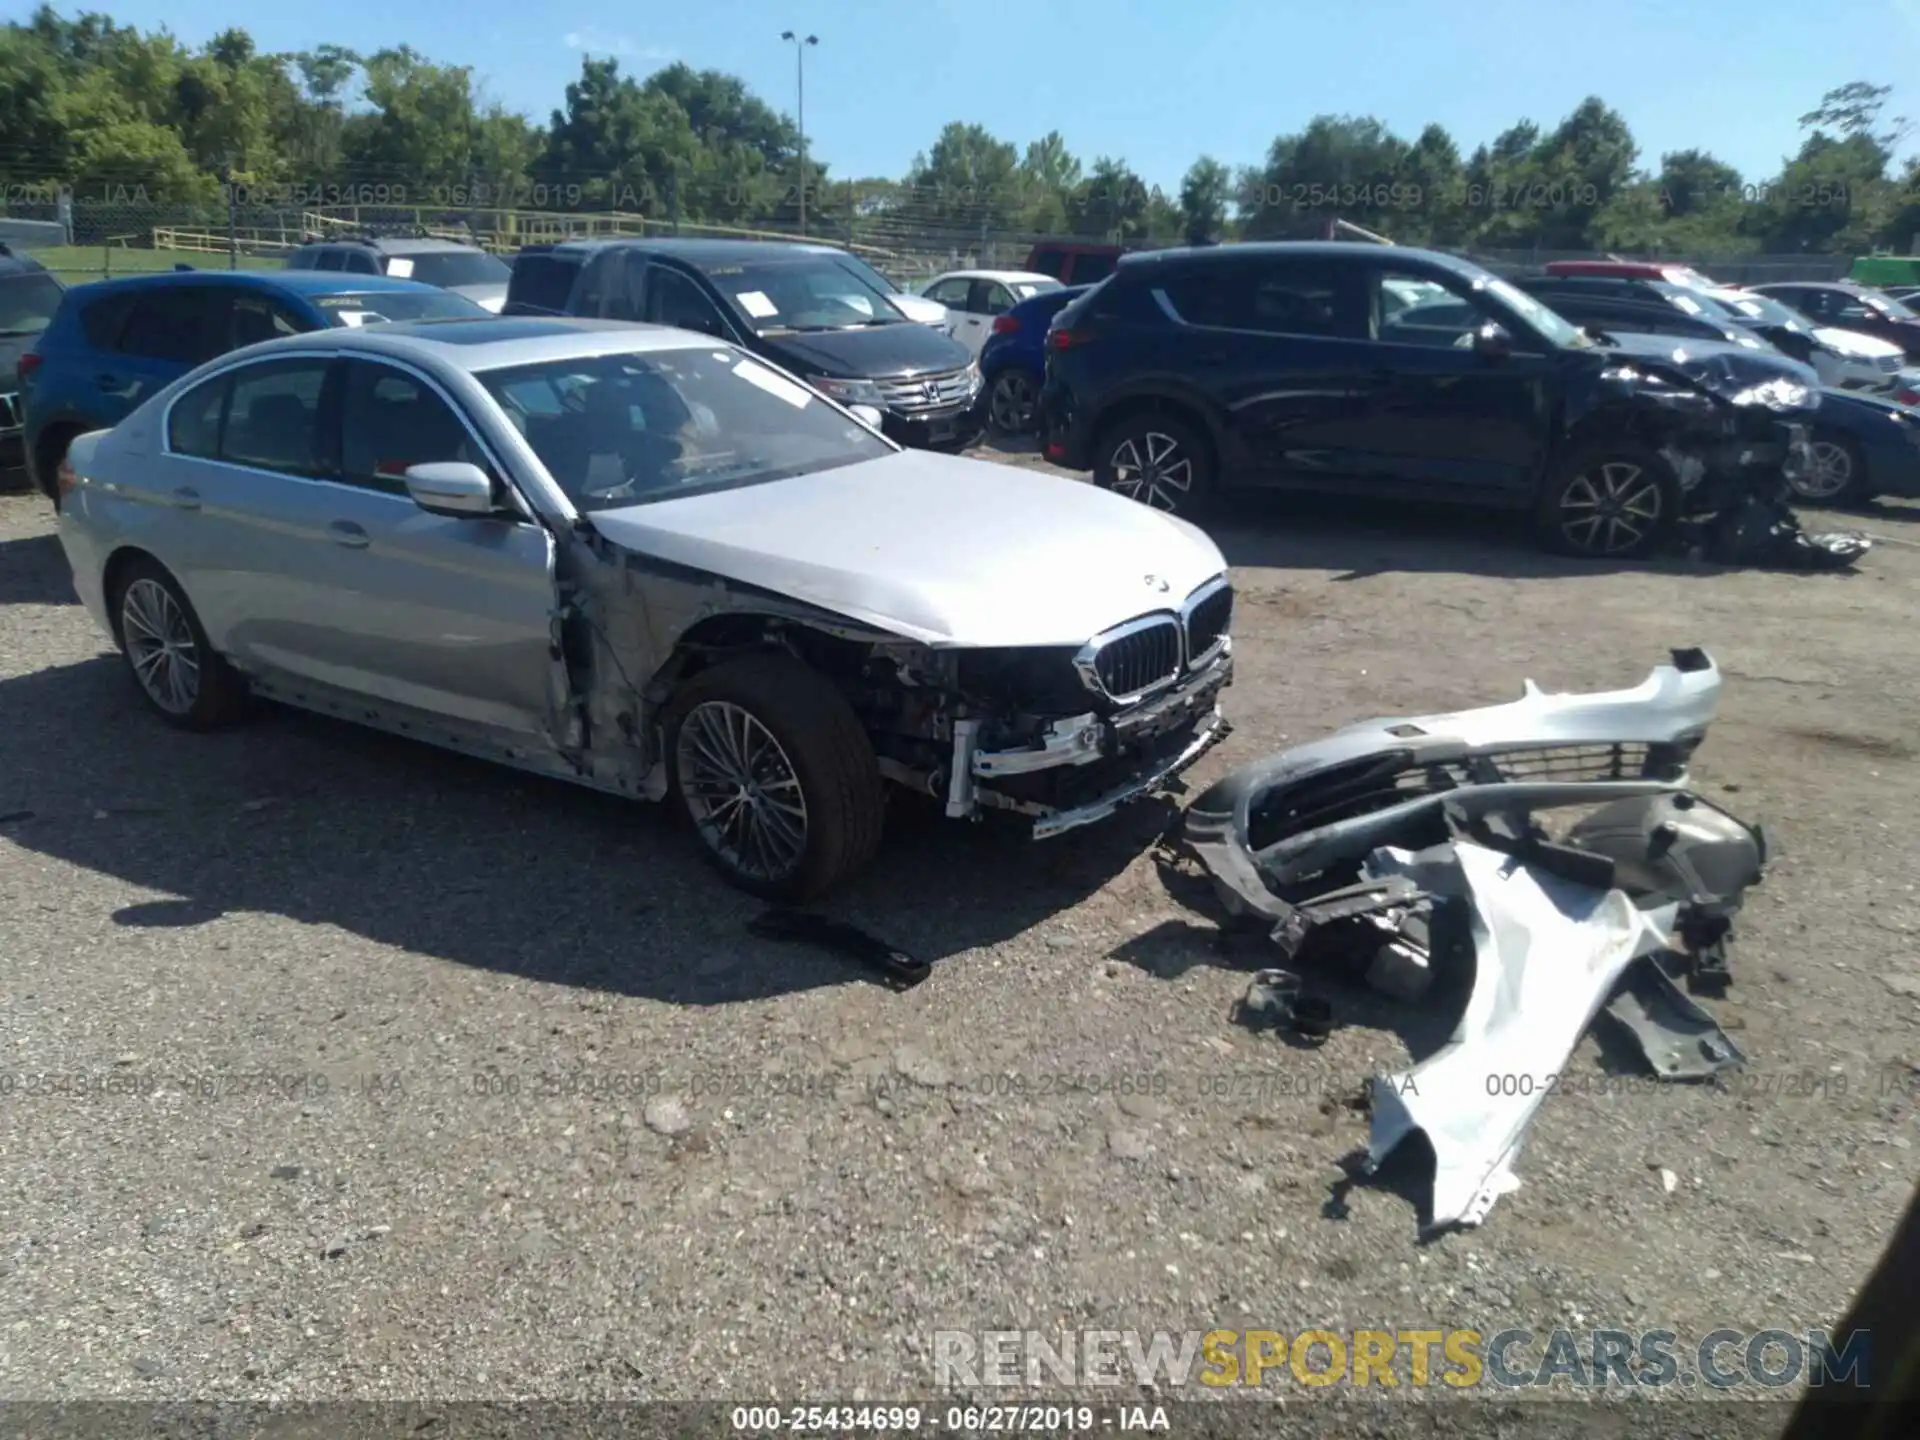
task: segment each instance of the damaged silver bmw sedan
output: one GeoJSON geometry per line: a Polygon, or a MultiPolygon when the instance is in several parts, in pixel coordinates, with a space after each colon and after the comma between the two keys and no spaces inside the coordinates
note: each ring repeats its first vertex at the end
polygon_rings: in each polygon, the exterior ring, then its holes
{"type": "Polygon", "coordinates": [[[61,539],[86,606],[122,650],[141,693],[168,722],[198,730],[236,719],[255,694],[626,796],[676,802],[724,873],[751,892],[791,901],[819,894],[858,869],[877,849],[889,781],[935,799],[955,818],[1009,810],[1045,837],[1100,819],[1179,774],[1225,733],[1217,696],[1231,680],[1231,590],[1220,551],[1196,527],[1073,481],[895,446],[853,413],[739,349],[685,331],[596,321],[528,318],[398,324],[289,338],[225,355],[162,390],[116,428],[76,440],[62,472],[61,539]]]}

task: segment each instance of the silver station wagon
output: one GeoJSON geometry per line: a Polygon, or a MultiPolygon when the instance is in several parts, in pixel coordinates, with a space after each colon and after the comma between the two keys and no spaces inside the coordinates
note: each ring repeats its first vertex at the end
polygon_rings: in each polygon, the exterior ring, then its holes
{"type": "Polygon", "coordinates": [[[778,900],[809,899],[857,870],[876,851],[890,784],[930,797],[956,819],[1011,811],[1043,838],[1102,818],[1186,768],[1225,731],[1216,702],[1231,676],[1231,592],[1221,552],[1194,526],[1073,480],[893,445],[870,422],[742,350],[687,331],[592,320],[489,318],[319,332],[236,351],[174,382],[113,429],[77,439],[61,473],[60,535],[82,600],[119,647],[144,698],[170,723],[199,730],[243,717],[254,694],[615,793],[678,804],[709,855],[737,885],[778,900]]]}

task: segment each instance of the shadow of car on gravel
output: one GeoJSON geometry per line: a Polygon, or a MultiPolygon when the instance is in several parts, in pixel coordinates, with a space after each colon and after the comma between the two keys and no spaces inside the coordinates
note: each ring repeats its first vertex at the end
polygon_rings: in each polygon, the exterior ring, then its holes
{"type": "Polygon", "coordinates": [[[0,540],[0,604],[74,605],[80,603],[72,582],[71,568],[56,536],[51,533],[33,536],[0,540]]]}
{"type": "Polygon", "coordinates": [[[1206,528],[1231,565],[1332,570],[1342,582],[1391,573],[1467,574],[1514,579],[1572,579],[1623,572],[1707,578],[1726,573],[1730,567],[1690,559],[1680,553],[1665,553],[1638,560],[1596,560],[1561,556],[1540,549],[1525,515],[1471,510],[1466,507],[1294,494],[1237,495],[1206,528]]]}
{"type": "MultiPolygon", "coordinates": [[[[158,894],[114,913],[121,925],[191,927],[233,912],[263,912],[342,931],[416,954],[549,982],[704,1006],[881,977],[834,953],[753,938],[744,928],[765,906],[723,883],[665,807],[625,801],[333,720],[268,705],[241,727],[206,735],[173,731],[146,711],[116,655],[0,681],[0,711],[17,718],[9,741],[16,756],[46,756],[52,763],[14,766],[0,777],[0,833],[19,846],[158,894]]],[[[1096,891],[1143,851],[1169,821],[1166,808],[1144,800],[1105,823],[1037,844],[1018,826],[960,824],[902,795],[877,863],[817,908],[930,963],[1017,935],[1096,891]]]]}

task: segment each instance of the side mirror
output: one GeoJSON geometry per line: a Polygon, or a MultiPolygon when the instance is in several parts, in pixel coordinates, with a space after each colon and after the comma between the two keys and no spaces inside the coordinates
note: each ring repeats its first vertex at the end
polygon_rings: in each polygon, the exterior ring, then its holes
{"type": "Polygon", "coordinates": [[[854,416],[870,427],[876,430],[882,429],[884,422],[884,413],[879,409],[869,405],[852,405],[847,407],[854,416]]]}
{"type": "Polygon", "coordinates": [[[479,467],[467,462],[431,462],[409,466],[404,477],[409,495],[419,508],[430,513],[460,518],[484,517],[494,514],[497,509],[492,481],[479,467]]]}
{"type": "Polygon", "coordinates": [[[1485,358],[1504,359],[1511,355],[1513,348],[1512,334],[1503,325],[1489,321],[1478,327],[1474,332],[1472,347],[1475,353],[1485,358]]]}

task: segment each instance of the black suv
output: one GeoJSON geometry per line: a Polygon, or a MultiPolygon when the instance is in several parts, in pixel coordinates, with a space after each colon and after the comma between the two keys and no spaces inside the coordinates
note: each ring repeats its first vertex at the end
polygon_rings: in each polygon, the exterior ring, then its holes
{"type": "Polygon", "coordinates": [[[928,326],[910,321],[887,297],[831,255],[809,246],[771,242],[660,239],[567,242],[525,247],[516,258],[504,314],[572,315],[668,325],[724,338],[768,359],[839,402],[881,412],[884,432],[901,444],[955,451],[973,442],[984,428],[981,371],[965,346],[928,326]]]}
{"type": "Polygon", "coordinates": [[[1326,242],[1235,245],[1128,255],[1111,278],[1062,310],[1050,330],[1042,402],[1048,460],[1093,473],[1098,484],[1171,512],[1196,513],[1224,487],[1287,488],[1471,503],[1532,512],[1544,542],[1572,554],[1621,558],[1651,550],[1681,517],[1715,512],[1807,465],[1806,421],[1819,402],[1817,390],[1783,376],[1776,356],[1707,341],[1681,349],[1652,336],[1623,336],[1605,345],[1510,283],[1456,257],[1398,246],[1326,242]]]}
{"type": "Polygon", "coordinates": [[[13,472],[23,465],[24,412],[18,378],[18,359],[46,327],[59,306],[65,287],[35,259],[15,252],[0,241],[0,472],[13,472]]]}

